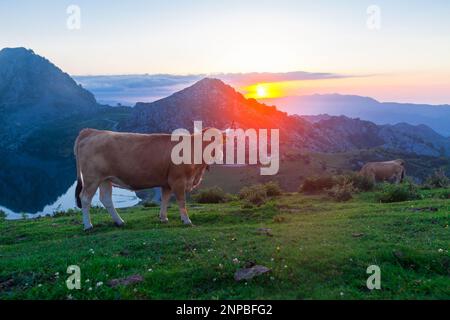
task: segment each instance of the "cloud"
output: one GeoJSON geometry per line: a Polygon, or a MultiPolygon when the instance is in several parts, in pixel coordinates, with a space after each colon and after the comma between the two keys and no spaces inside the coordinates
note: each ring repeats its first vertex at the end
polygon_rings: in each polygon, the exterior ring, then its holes
{"type": "Polygon", "coordinates": [[[137,102],[151,102],[162,98],[191,85],[197,81],[205,77],[217,78],[237,88],[261,82],[273,82],[303,80],[335,79],[340,78],[351,77],[350,76],[331,73],[314,73],[299,71],[279,73],[229,73],[186,75],[155,74],[131,75],[109,75],[87,76],[73,76],[74,79],[85,88],[92,92],[100,103],[115,105],[119,103],[125,105],[133,105],[137,102]]]}
{"type": "Polygon", "coordinates": [[[268,82],[294,81],[303,80],[311,80],[334,79],[350,77],[352,76],[330,73],[315,73],[300,71],[293,71],[295,72],[275,73],[256,73],[258,72],[250,73],[238,73],[222,74],[218,74],[215,76],[223,80],[235,83],[239,83],[239,85],[245,86],[257,83],[268,82]]]}

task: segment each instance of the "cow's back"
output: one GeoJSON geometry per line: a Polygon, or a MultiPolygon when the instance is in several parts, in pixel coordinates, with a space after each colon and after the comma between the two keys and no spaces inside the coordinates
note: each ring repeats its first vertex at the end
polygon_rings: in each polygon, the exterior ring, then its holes
{"type": "Polygon", "coordinates": [[[78,164],[83,175],[88,175],[102,181],[106,179],[110,180],[116,185],[132,189],[141,189],[159,185],[166,183],[168,171],[171,163],[170,157],[172,145],[170,135],[160,134],[146,134],[124,133],[91,129],[85,129],[80,132],[75,146],[78,164]]]}

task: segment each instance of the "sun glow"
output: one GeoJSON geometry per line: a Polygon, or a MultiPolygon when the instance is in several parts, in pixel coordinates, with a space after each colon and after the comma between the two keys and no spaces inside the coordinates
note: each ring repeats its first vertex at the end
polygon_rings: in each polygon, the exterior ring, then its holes
{"type": "Polygon", "coordinates": [[[257,85],[256,89],[256,93],[259,98],[263,98],[267,97],[267,91],[266,87],[265,87],[262,85],[257,85]]]}
{"type": "Polygon", "coordinates": [[[276,82],[258,83],[242,88],[246,98],[262,99],[277,98],[285,96],[289,94],[292,88],[290,82],[276,82]]]}

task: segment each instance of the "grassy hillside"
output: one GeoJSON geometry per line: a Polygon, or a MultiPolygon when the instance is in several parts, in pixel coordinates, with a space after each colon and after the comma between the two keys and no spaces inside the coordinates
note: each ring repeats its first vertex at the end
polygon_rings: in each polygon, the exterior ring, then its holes
{"type": "Polygon", "coordinates": [[[406,167],[407,175],[418,181],[423,181],[438,168],[443,168],[447,175],[450,175],[450,158],[439,158],[415,155],[395,152],[383,149],[369,149],[343,153],[314,153],[306,152],[302,154],[297,154],[288,155],[280,160],[280,165],[279,172],[274,176],[261,176],[258,166],[233,167],[219,166],[213,166],[208,174],[205,175],[202,186],[207,187],[218,185],[226,191],[233,193],[237,192],[243,186],[275,180],[286,190],[291,191],[297,191],[302,182],[308,177],[339,174],[359,171],[363,164],[372,161],[384,161],[402,158],[406,161],[406,167]]]}
{"type": "Polygon", "coordinates": [[[82,232],[81,215],[76,213],[25,221],[0,221],[0,299],[175,299],[324,299],[450,299],[450,293],[450,214],[450,201],[437,198],[434,191],[421,191],[425,199],[415,201],[391,204],[381,204],[376,202],[374,193],[363,193],[347,203],[337,203],[324,196],[308,196],[297,194],[285,194],[259,207],[244,209],[239,201],[222,204],[190,204],[190,215],[196,227],[185,227],[180,223],[176,205],[172,204],[169,213],[170,224],[160,224],[158,220],[158,208],[137,207],[119,210],[127,225],[121,229],[115,228],[105,210],[97,208],[93,210],[94,231],[88,233],[82,232]],[[249,261],[272,268],[272,272],[255,278],[247,282],[236,282],[233,278],[234,272],[249,261]],[[67,266],[76,264],[81,267],[81,290],[68,290],[65,283],[67,266]],[[366,287],[366,268],[372,264],[381,267],[381,290],[370,291],[366,287]],[[140,283],[113,288],[107,283],[112,279],[122,278],[138,274],[144,278],[140,283]],[[260,233],[258,228],[271,228],[270,234],[260,233]],[[421,211],[417,208],[434,207],[437,211],[421,211]]]}

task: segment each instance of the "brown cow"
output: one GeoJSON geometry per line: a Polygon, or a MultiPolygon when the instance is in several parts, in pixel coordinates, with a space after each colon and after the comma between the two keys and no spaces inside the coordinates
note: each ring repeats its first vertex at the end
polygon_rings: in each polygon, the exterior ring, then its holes
{"type": "Polygon", "coordinates": [[[381,181],[387,181],[397,183],[397,184],[402,182],[405,176],[406,171],[404,166],[405,164],[404,160],[399,159],[395,160],[382,162],[370,162],[364,165],[361,170],[360,174],[370,179],[374,182],[381,181]]]}
{"type": "MultiPolygon", "coordinates": [[[[178,203],[182,221],[186,224],[191,225],[186,209],[185,194],[200,184],[203,175],[208,166],[203,160],[201,164],[173,164],[171,157],[172,148],[179,142],[171,140],[171,134],[148,134],[122,133],[89,129],[83,129],[76,140],[74,150],[77,163],[77,183],[76,192],[77,206],[82,209],[84,227],[86,231],[92,228],[89,212],[92,199],[97,189],[100,188],[100,200],[111,216],[117,226],[122,226],[124,222],[115,209],[112,200],[112,187],[115,186],[131,190],[140,190],[155,187],[161,187],[162,191],[161,199],[160,218],[161,222],[167,222],[167,208],[171,193],[175,194],[178,203]]],[[[190,135],[192,141],[194,135],[190,135]]]]}

